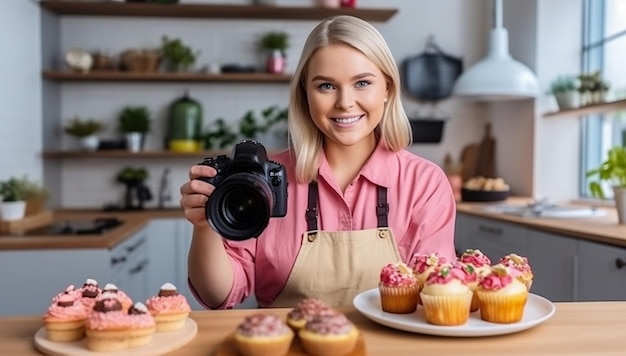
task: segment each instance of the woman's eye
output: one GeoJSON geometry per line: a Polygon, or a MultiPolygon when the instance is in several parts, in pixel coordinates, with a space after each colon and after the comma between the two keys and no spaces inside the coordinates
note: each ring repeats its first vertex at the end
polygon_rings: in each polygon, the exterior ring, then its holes
{"type": "Polygon", "coordinates": [[[333,85],[329,83],[323,83],[319,85],[318,84],[318,88],[322,90],[329,90],[333,89],[333,85]]]}
{"type": "Polygon", "coordinates": [[[359,88],[365,87],[369,85],[370,83],[369,81],[365,80],[361,80],[356,83],[356,87],[359,88]]]}

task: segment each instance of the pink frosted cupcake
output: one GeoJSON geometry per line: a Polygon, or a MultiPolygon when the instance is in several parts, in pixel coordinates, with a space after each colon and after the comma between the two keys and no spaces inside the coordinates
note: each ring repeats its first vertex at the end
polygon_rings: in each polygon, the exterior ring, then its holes
{"type": "Polygon", "coordinates": [[[327,303],[315,298],[308,298],[300,301],[293,309],[288,312],[286,320],[287,325],[297,332],[309,321],[314,317],[318,315],[331,314],[335,312],[327,303]]]}
{"type": "Polygon", "coordinates": [[[128,321],[130,328],[130,333],[129,348],[138,347],[150,343],[156,330],[156,324],[154,319],[144,304],[140,302],[137,302],[128,309],[128,321]]]}
{"type": "Polygon", "coordinates": [[[479,276],[489,273],[491,268],[491,259],[478,249],[466,249],[459,258],[459,261],[473,266],[479,276]]]}
{"type": "Polygon", "coordinates": [[[530,292],[534,276],[531,268],[528,261],[527,257],[520,256],[514,253],[512,253],[502,257],[499,262],[500,263],[506,266],[514,269],[519,272],[518,278],[527,288],[530,292]]]}
{"type": "Polygon", "coordinates": [[[191,309],[185,297],[177,292],[177,288],[172,283],[166,283],[161,286],[158,295],[150,298],[146,301],[146,306],[155,319],[157,332],[178,330],[183,327],[191,309]]]}
{"type": "Polygon", "coordinates": [[[449,264],[445,264],[440,266],[429,275],[421,292],[420,296],[424,310],[425,320],[430,324],[447,326],[462,325],[468,321],[469,317],[472,298],[472,293],[466,281],[468,277],[468,273],[462,268],[460,264],[453,265],[449,264]]]}
{"type": "Polygon", "coordinates": [[[81,301],[89,310],[93,309],[96,302],[96,298],[99,296],[102,291],[98,286],[98,282],[94,279],[87,279],[80,290],[81,292],[81,301]]]}
{"type": "Polygon", "coordinates": [[[342,313],[337,313],[332,315],[321,315],[317,316],[307,323],[304,328],[299,331],[298,335],[303,347],[307,354],[317,356],[340,355],[350,354],[355,349],[359,335],[359,331],[351,321],[342,313]]]}
{"type": "Polygon", "coordinates": [[[115,284],[109,283],[104,286],[104,287],[102,291],[102,294],[109,293],[120,300],[122,307],[124,311],[127,311],[132,307],[133,303],[132,299],[125,293],[123,291],[119,290],[115,284]]]}
{"type": "Polygon", "coordinates": [[[419,293],[423,287],[428,276],[439,266],[446,263],[446,259],[438,255],[438,253],[431,253],[429,254],[415,254],[411,265],[415,275],[418,281],[418,304],[421,304],[419,293]]]}
{"type": "Polygon", "coordinates": [[[69,293],[58,295],[48,309],[43,317],[44,328],[46,329],[48,339],[52,341],[63,342],[75,341],[81,339],[85,334],[85,323],[89,315],[89,311],[85,307],[74,295],[69,293]]]}
{"type": "Polygon", "coordinates": [[[116,351],[125,349],[130,346],[130,338],[131,328],[127,314],[122,309],[122,305],[118,299],[106,294],[98,298],[94,306],[93,311],[86,323],[86,344],[88,349],[94,351],[116,351]]]}
{"type": "Polygon", "coordinates": [[[386,312],[400,314],[407,314],[415,311],[417,307],[419,287],[417,278],[414,274],[412,269],[402,262],[390,263],[382,268],[380,273],[379,290],[382,308],[386,312]]]}
{"type": "Polygon", "coordinates": [[[517,277],[519,273],[515,270],[502,264],[498,264],[492,267],[491,272],[482,278],[476,291],[479,299],[481,319],[491,322],[498,323],[513,323],[522,320],[524,310],[528,295],[528,291],[526,287],[517,277]]]}
{"type": "Polygon", "coordinates": [[[468,286],[472,292],[472,301],[470,307],[470,313],[479,310],[479,303],[478,298],[475,292],[478,286],[480,280],[480,276],[477,274],[475,269],[473,265],[468,263],[464,263],[460,261],[456,261],[452,263],[453,267],[460,269],[463,273],[465,277],[465,282],[468,286]]]}
{"type": "Polygon", "coordinates": [[[288,326],[276,315],[263,313],[256,313],[246,317],[242,323],[238,325],[234,338],[236,346],[240,355],[245,356],[282,356],[287,355],[294,336],[293,330],[288,326]]]}

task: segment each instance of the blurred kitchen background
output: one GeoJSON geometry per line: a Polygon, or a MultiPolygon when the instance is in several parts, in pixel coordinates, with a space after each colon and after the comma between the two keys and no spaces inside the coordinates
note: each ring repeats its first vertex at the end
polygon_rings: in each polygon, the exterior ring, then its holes
{"type": "MultiPolygon", "coordinates": [[[[233,146],[219,147],[220,140],[214,138],[218,119],[239,138],[243,135],[239,125],[251,116],[263,123],[263,111],[274,107],[273,117],[287,107],[289,75],[294,70],[307,33],[323,18],[281,19],[253,18],[244,11],[232,18],[80,15],[80,6],[41,6],[34,0],[4,0],[0,12],[0,39],[2,54],[0,72],[0,179],[24,175],[45,185],[52,192],[49,207],[66,209],[114,207],[123,203],[125,189],[117,178],[125,168],[145,169],[145,183],[154,198],[145,202],[145,207],[178,207],[179,187],[186,180],[189,167],[208,155],[233,146]],[[130,74],[147,70],[143,67],[131,69],[133,55],[163,49],[164,39],[181,41],[196,56],[188,68],[156,78],[132,80],[130,74]],[[189,153],[171,153],[190,149],[183,141],[179,147],[170,143],[174,105],[186,115],[197,109],[201,114],[200,144],[189,153]],[[139,153],[132,153],[118,127],[123,110],[142,108],[149,114],[150,124],[139,153]],[[283,52],[284,68],[268,68],[267,53],[258,50],[263,35],[279,32],[288,34],[288,45],[283,52]],[[95,152],[87,151],[78,139],[64,130],[76,118],[102,123],[95,152]],[[110,66],[126,70],[115,75],[104,75],[104,79],[82,80],[110,66]],[[224,80],[223,72],[244,72],[244,80],[224,80]],[[213,80],[199,79],[194,75],[213,76],[213,80]],[[181,72],[188,79],[170,79],[181,72]]],[[[626,127],[623,117],[607,118],[605,124],[593,126],[580,117],[550,118],[543,114],[559,110],[549,87],[558,76],[600,69],[610,84],[613,98],[626,88],[626,72],[623,68],[626,36],[611,43],[603,53],[613,53],[612,59],[597,63],[585,62],[584,34],[594,34],[583,26],[584,11],[601,11],[604,25],[614,22],[613,33],[602,32],[594,38],[624,33],[626,29],[626,1],[598,0],[602,8],[590,10],[596,1],[572,0],[504,0],[502,22],[508,33],[510,55],[534,71],[541,91],[534,99],[483,102],[452,96],[424,101],[406,91],[402,102],[411,119],[430,119],[432,126],[442,128],[441,135],[416,142],[408,149],[444,167],[447,156],[450,167],[457,167],[469,151],[483,140],[487,123],[496,146],[490,163],[496,176],[504,178],[516,196],[548,196],[553,200],[574,199],[585,196],[584,167],[596,166],[606,148],[624,139],[619,135],[626,127]],[[595,130],[594,140],[586,135],[595,130]],[[616,65],[619,52],[622,66],[616,65]]],[[[382,19],[372,19],[385,37],[399,66],[434,49],[460,61],[465,71],[486,55],[494,21],[493,0],[359,0],[342,5],[358,9],[382,9],[382,19]]],[[[179,4],[257,6],[254,0],[179,0],[179,4]]],[[[334,6],[315,0],[277,0],[269,6],[303,8],[334,6]]],[[[263,139],[270,150],[285,148],[283,141],[265,135],[263,139]]],[[[278,120],[271,130],[279,133],[285,122],[278,120]]],[[[158,72],[169,70],[161,57],[158,72]]],[[[69,4],[94,1],[57,2],[69,4]]]]}

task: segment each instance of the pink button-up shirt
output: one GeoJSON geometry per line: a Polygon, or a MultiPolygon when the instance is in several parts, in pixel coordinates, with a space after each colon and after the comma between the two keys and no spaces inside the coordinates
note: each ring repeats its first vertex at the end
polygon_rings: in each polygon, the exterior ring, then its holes
{"type": "MultiPolygon", "coordinates": [[[[321,157],[318,178],[319,211],[318,229],[329,231],[346,231],[376,228],[377,185],[387,187],[387,197],[389,205],[388,223],[394,235],[402,260],[408,264],[414,253],[427,253],[436,252],[449,259],[455,259],[454,240],[456,205],[451,187],[442,169],[433,163],[417,156],[408,151],[393,152],[379,144],[356,178],[349,185],[343,194],[335,180],[325,156],[321,157]]],[[[284,151],[271,159],[284,164],[289,181],[287,213],[284,218],[271,218],[266,230],[256,239],[241,241],[224,240],[234,271],[234,282],[230,293],[220,308],[231,308],[255,293],[259,306],[263,307],[270,306],[286,284],[300,248],[302,235],[307,231],[305,212],[307,208],[308,184],[298,184],[295,180],[295,165],[293,156],[284,151]]]]}

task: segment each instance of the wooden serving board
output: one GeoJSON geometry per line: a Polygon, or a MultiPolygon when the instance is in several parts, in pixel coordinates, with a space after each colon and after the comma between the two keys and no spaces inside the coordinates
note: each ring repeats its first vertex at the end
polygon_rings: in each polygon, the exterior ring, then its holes
{"type": "Polygon", "coordinates": [[[158,332],[154,334],[153,339],[149,344],[139,347],[116,351],[108,352],[98,352],[87,349],[85,338],[74,342],[55,342],[47,339],[46,331],[44,327],[39,329],[34,338],[36,348],[44,354],[52,356],[101,356],[104,354],[112,356],[135,356],[139,355],[146,356],[156,356],[165,354],[173,351],[183,346],[192,340],[197,335],[197,324],[193,319],[188,318],[182,329],[177,331],[165,332],[158,332]]]}
{"type": "MultiPolygon", "coordinates": [[[[222,343],[218,347],[217,351],[213,356],[240,356],[237,350],[234,337],[234,333],[232,333],[226,337],[222,343]]],[[[366,356],[366,349],[364,339],[362,333],[359,333],[359,337],[353,351],[341,356],[366,356]]],[[[305,352],[297,336],[293,340],[289,351],[286,356],[309,356],[311,355],[305,352]]]]}

